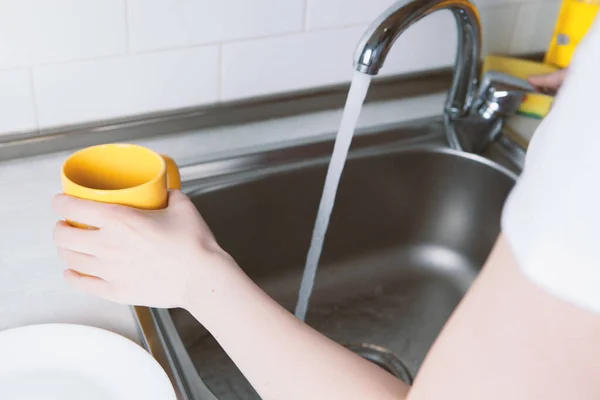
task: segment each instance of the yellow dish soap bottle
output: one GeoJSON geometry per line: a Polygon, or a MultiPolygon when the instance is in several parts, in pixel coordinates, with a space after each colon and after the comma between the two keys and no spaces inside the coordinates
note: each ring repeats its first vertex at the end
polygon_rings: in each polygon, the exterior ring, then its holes
{"type": "Polygon", "coordinates": [[[563,0],[559,13],[550,45],[544,59],[544,63],[553,65],[561,68],[565,68],[569,65],[571,58],[576,47],[583,38],[592,24],[600,7],[600,0],[563,0]]]}

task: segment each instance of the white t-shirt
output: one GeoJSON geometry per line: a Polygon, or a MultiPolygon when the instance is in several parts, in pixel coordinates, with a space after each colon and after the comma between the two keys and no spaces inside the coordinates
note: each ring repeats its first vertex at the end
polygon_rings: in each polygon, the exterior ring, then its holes
{"type": "Polygon", "coordinates": [[[584,39],[579,45],[569,67],[569,71],[550,112],[537,129],[530,144],[523,172],[518,182],[506,202],[502,217],[502,231],[514,253],[519,266],[527,276],[553,294],[587,309],[600,313],[600,22],[598,17],[584,39]]]}

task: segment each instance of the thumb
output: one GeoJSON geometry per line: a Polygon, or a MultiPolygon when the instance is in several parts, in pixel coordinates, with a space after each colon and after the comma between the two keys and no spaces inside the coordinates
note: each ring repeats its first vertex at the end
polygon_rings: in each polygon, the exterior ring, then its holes
{"type": "Polygon", "coordinates": [[[170,190],[168,200],[169,206],[179,204],[183,202],[189,202],[189,198],[180,190],[170,190]]]}
{"type": "Polygon", "coordinates": [[[168,210],[174,211],[186,209],[192,210],[196,213],[196,209],[189,197],[179,190],[173,190],[169,192],[168,205],[168,210]]]}

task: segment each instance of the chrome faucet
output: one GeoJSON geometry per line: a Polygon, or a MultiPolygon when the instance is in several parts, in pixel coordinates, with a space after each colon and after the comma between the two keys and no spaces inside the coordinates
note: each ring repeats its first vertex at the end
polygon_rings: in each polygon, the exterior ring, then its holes
{"type": "Polygon", "coordinates": [[[457,23],[458,45],[453,78],[444,109],[447,136],[450,146],[456,149],[473,152],[481,151],[488,143],[499,136],[505,117],[515,113],[525,94],[535,90],[527,82],[493,71],[483,77],[480,88],[478,76],[481,47],[481,26],[478,12],[474,4],[467,0],[401,0],[390,7],[372,23],[359,42],[354,55],[354,67],[357,71],[372,75],[377,75],[395,41],[408,27],[434,12],[440,10],[451,10],[457,23]]]}

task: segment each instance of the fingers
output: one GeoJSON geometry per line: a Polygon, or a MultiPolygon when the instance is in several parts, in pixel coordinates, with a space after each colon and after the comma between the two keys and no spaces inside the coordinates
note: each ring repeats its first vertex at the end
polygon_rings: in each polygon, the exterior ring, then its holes
{"type": "Polygon", "coordinates": [[[64,271],[64,278],[71,286],[83,292],[104,298],[107,298],[110,292],[110,288],[108,283],[100,278],[87,276],[82,275],[75,271],[69,269],[64,271]]]}
{"type": "Polygon", "coordinates": [[[55,212],[68,220],[95,227],[100,228],[105,226],[116,218],[121,214],[123,209],[127,209],[127,207],[111,204],[102,203],[94,201],[81,199],[75,197],[59,194],[54,197],[52,203],[52,207],[55,212]]]}
{"type": "Polygon", "coordinates": [[[58,252],[59,257],[66,263],[69,268],[81,274],[106,279],[107,270],[101,266],[100,260],[93,256],[69,250],[59,247],[58,252]]]}
{"type": "Polygon", "coordinates": [[[57,246],[64,249],[69,250],[88,255],[98,256],[101,251],[101,245],[99,244],[98,237],[100,231],[96,230],[87,230],[73,227],[64,221],[58,221],[55,226],[54,235],[54,241],[57,246]]]}
{"type": "Polygon", "coordinates": [[[531,76],[528,80],[531,85],[544,92],[551,93],[557,92],[560,88],[565,78],[566,74],[566,70],[560,70],[550,74],[531,76]]]}

